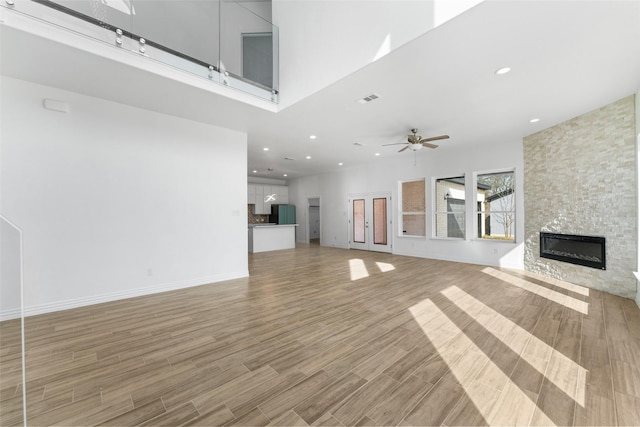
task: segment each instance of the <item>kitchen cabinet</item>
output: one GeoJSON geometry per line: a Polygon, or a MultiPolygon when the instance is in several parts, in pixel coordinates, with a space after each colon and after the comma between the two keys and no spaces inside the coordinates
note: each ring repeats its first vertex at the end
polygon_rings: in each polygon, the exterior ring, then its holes
{"type": "Polygon", "coordinates": [[[271,211],[272,197],[271,186],[256,185],[255,208],[254,212],[257,214],[269,215],[271,211]]]}
{"type": "Polygon", "coordinates": [[[254,184],[248,184],[247,199],[247,203],[250,204],[255,204],[256,202],[256,185],[254,184]]]}
{"type": "Polygon", "coordinates": [[[287,249],[295,249],[295,228],[298,224],[290,225],[250,225],[248,229],[248,250],[253,253],[287,249]]]}
{"type": "Polygon", "coordinates": [[[254,213],[257,214],[265,214],[264,209],[263,189],[261,185],[256,185],[255,187],[254,202],[255,207],[254,208],[254,213]]]}
{"type": "Polygon", "coordinates": [[[283,204],[287,204],[289,203],[288,192],[288,187],[286,186],[272,186],[272,192],[276,194],[276,202],[274,203],[283,204]]]}
{"type": "Polygon", "coordinates": [[[277,195],[273,192],[272,186],[268,185],[264,185],[266,186],[263,186],[263,192],[264,210],[265,214],[269,215],[271,212],[271,205],[278,202],[276,200],[277,195]]]}
{"type": "Polygon", "coordinates": [[[254,204],[254,214],[268,215],[271,214],[271,206],[274,204],[284,204],[288,203],[288,186],[274,185],[248,184],[248,189],[247,194],[248,204],[254,204]]]}

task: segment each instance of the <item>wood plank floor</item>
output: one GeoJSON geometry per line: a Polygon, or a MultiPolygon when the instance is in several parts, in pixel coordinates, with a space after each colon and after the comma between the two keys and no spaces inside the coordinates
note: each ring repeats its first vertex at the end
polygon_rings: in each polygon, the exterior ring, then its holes
{"type": "MultiPolygon", "coordinates": [[[[163,426],[194,425],[405,425],[640,425],[640,311],[633,301],[530,274],[481,266],[305,245],[297,249],[249,255],[249,278],[31,317],[26,320],[28,425],[128,425],[163,426]]],[[[0,426],[21,424],[20,350],[18,320],[0,323],[0,426]]]]}

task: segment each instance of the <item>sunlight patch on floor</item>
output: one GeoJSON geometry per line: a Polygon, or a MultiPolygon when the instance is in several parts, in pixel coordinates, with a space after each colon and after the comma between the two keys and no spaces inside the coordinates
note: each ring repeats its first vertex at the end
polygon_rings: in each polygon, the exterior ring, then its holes
{"type": "Polygon", "coordinates": [[[376,264],[379,270],[384,273],[390,271],[395,270],[395,268],[392,264],[388,263],[380,262],[376,262],[376,264]]]}
{"type": "Polygon", "coordinates": [[[535,280],[542,281],[550,285],[567,290],[571,291],[571,292],[586,296],[590,296],[590,292],[589,288],[564,281],[558,279],[546,277],[539,274],[534,273],[527,271],[518,271],[519,274],[522,274],[535,280]]]}
{"type": "Polygon", "coordinates": [[[361,259],[350,259],[349,261],[350,273],[351,281],[353,281],[368,277],[369,277],[369,273],[363,260],[361,259]]]}
{"type": "MultiPolygon", "coordinates": [[[[426,335],[437,350],[440,356],[475,407],[489,425],[520,425],[529,423],[536,408],[536,403],[515,384],[508,377],[451,319],[433,302],[427,299],[409,308],[426,335]],[[492,394],[483,392],[483,384],[476,379],[480,371],[488,369],[501,377],[506,384],[498,399],[492,394]],[[450,349],[448,345],[455,337],[456,347],[465,349],[462,355],[450,349]],[[424,322],[428,316],[429,321],[424,322]]],[[[543,414],[542,424],[551,426],[555,425],[551,420],[543,414]]],[[[443,424],[448,424],[446,418],[443,424]]]]}
{"type": "Polygon", "coordinates": [[[558,377],[548,378],[556,387],[581,406],[585,406],[585,394],[584,385],[577,384],[577,378],[586,376],[586,369],[553,348],[515,323],[494,310],[456,286],[452,286],[441,292],[454,304],[474,318],[477,322],[524,360],[534,369],[544,376],[547,369],[547,363],[540,364],[540,358],[525,350],[528,345],[550,355],[554,352],[554,363],[562,367],[560,371],[558,377]],[[480,311],[484,312],[484,316],[476,316],[471,313],[480,311]]]}
{"type": "Polygon", "coordinates": [[[484,273],[499,279],[514,286],[515,286],[572,309],[588,316],[588,303],[584,302],[572,297],[544,287],[534,283],[514,276],[505,272],[490,267],[486,267],[481,271],[484,273]]]}

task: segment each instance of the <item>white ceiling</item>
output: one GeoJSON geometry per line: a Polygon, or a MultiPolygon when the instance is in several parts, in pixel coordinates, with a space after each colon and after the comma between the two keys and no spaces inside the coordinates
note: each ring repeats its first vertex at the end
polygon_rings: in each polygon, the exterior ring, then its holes
{"type": "MultiPolygon", "coordinates": [[[[157,111],[248,132],[248,175],[280,179],[287,173],[288,179],[340,169],[339,161],[346,167],[411,154],[396,152],[401,146],[385,147],[381,144],[401,141],[411,128],[418,127],[423,136],[447,134],[452,138],[441,142],[439,150],[462,150],[473,145],[510,141],[518,145],[525,136],[640,91],[640,1],[486,1],[330,86],[277,113],[273,113],[208,91],[11,28],[2,28],[2,73],[7,75],[157,111]],[[363,106],[354,101],[375,91],[381,98],[363,106]],[[494,71],[505,65],[513,70],[504,76],[495,76],[494,71]],[[535,117],[541,120],[533,125],[529,120],[535,117]],[[315,140],[308,139],[311,133],[319,137],[315,140]]],[[[429,156],[429,149],[422,149],[416,155],[429,156]]]]}

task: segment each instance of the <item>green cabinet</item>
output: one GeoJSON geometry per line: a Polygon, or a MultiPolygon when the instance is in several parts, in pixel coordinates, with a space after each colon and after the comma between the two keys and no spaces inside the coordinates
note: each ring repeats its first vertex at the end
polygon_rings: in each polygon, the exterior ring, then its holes
{"type": "Polygon", "coordinates": [[[280,224],[295,224],[296,222],[295,205],[275,204],[271,206],[271,215],[268,221],[280,224]]]}

